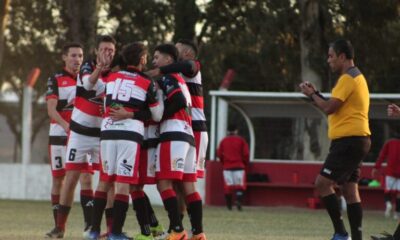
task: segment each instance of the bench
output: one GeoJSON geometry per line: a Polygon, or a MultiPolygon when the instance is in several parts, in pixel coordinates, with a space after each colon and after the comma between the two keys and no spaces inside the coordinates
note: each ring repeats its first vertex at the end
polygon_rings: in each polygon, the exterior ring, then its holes
{"type": "MultiPolygon", "coordinates": [[[[246,201],[246,205],[265,206],[285,206],[304,207],[317,208],[319,205],[319,199],[318,194],[315,190],[314,184],[308,183],[300,183],[256,182],[247,182],[246,201]]],[[[365,186],[359,186],[360,194],[363,201],[363,207],[367,209],[384,209],[383,198],[383,193],[384,191],[382,187],[377,188],[365,186]]]]}
{"type": "MultiPolygon", "coordinates": [[[[310,205],[310,198],[316,201],[319,199],[313,183],[321,167],[321,162],[311,163],[304,163],[285,161],[286,162],[262,162],[252,163],[249,170],[250,173],[256,173],[267,174],[270,180],[269,182],[248,182],[245,197],[245,204],[252,206],[283,206],[306,207],[310,205]]],[[[225,205],[223,189],[222,167],[220,163],[215,161],[211,161],[207,163],[206,186],[206,204],[213,205],[225,205]]],[[[364,209],[384,209],[383,192],[383,187],[373,188],[364,186],[360,186],[360,192],[363,203],[364,209]]],[[[373,166],[369,165],[362,167],[362,176],[368,177],[373,166]]]]}

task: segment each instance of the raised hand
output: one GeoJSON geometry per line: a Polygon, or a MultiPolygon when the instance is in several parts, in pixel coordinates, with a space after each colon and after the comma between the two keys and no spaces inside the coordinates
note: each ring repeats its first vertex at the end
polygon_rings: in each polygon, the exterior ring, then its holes
{"type": "Polygon", "coordinates": [[[393,104],[389,104],[387,108],[387,112],[389,117],[400,117],[400,107],[398,105],[391,103],[393,104]]]}

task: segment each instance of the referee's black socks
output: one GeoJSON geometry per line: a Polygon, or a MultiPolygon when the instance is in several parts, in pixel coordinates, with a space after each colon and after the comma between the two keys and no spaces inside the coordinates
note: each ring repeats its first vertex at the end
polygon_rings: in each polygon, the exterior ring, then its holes
{"type": "Polygon", "coordinates": [[[344,226],[342,215],[341,215],[339,203],[336,194],[331,194],[329,195],[321,198],[327,210],[333,224],[335,233],[336,233],[343,235],[347,235],[348,234],[344,226]]]}
{"type": "Polygon", "coordinates": [[[361,203],[359,201],[358,203],[354,203],[350,204],[347,205],[347,212],[350,225],[351,229],[351,234],[352,240],[362,240],[362,219],[363,215],[361,203]]]}

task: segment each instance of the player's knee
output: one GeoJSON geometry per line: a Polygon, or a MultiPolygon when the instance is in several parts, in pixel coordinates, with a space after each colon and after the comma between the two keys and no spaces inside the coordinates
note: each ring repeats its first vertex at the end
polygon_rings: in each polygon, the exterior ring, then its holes
{"type": "Polygon", "coordinates": [[[195,192],[196,192],[196,187],[194,182],[184,182],[183,184],[184,192],[186,196],[191,194],[195,192]]]}
{"type": "Polygon", "coordinates": [[[320,193],[325,191],[326,189],[331,187],[332,183],[325,178],[321,176],[318,176],[315,182],[315,187],[320,193]]]}
{"type": "Polygon", "coordinates": [[[82,188],[85,189],[91,189],[92,187],[92,178],[91,174],[87,173],[82,173],[80,177],[80,183],[82,188]]]}
{"type": "Polygon", "coordinates": [[[60,189],[61,189],[63,183],[64,177],[53,177],[53,188],[60,189]]]}

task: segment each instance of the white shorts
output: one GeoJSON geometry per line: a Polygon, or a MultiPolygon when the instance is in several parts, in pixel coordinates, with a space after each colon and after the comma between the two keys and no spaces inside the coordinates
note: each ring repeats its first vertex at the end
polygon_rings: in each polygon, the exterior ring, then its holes
{"type": "Polygon", "coordinates": [[[151,148],[147,149],[143,149],[142,147],[140,156],[139,173],[139,183],[142,184],[155,184],[156,182],[155,174],[156,166],[155,167],[156,161],[155,157],[156,149],[157,148],[151,148]]]}
{"type": "Polygon", "coordinates": [[[385,179],[385,192],[400,192],[400,178],[396,178],[391,176],[386,176],[385,179]]]}
{"type": "Polygon", "coordinates": [[[52,173],[52,176],[56,177],[60,177],[65,175],[65,162],[66,150],[66,146],[64,145],[49,145],[49,155],[52,173]]]}
{"type": "Polygon", "coordinates": [[[140,146],[137,142],[133,141],[125,140],[101,140],[101,153],[102,169],[106,176],[106,181],[111,182],[116,182],[132,184],[138,184],[139,175],[138,174],[139,166],[140,150],[140,146]]]}
{"type": "Polygon", "coordinates": [[[196,152],[195,147],[191,145],[187,142],[181,141],[166,141],[158,144],[156,152],[156,176],[157,180],[171,179],[172,180],[181,180],[187,182],[196,182],[197,178],[196,156],[196,152]]]}
{"type": "Polygon", "coordinates": [[[98,137],[87,136],[71,131],[68,140],[66,156],[66,170],[99,170],[101,166],[100,165],[100,160],[99,156],[100,148],[100,138],[98,137]]]}
{"type": "Polygon", "coordinates": [[[228,192],[232,190],[245,190],[246,188],[245,171],[243,170],[223,170],[224,182],[224,188],[226,192],[228,192]]]}
{"type": "Polygon", "coordinates": [[[196,153],[197,173],[197,177],[200,178],[204,178],[204,172],[206,156],[207,149],[208,143],[208,134],[205,130],[200,132],[194,131],[194,135],[196,147],[196,153]]]}

